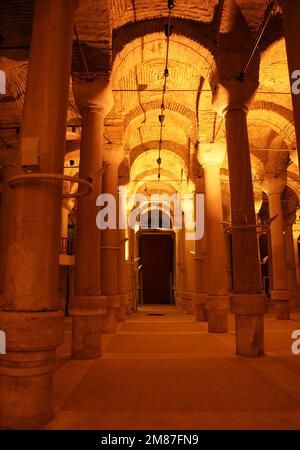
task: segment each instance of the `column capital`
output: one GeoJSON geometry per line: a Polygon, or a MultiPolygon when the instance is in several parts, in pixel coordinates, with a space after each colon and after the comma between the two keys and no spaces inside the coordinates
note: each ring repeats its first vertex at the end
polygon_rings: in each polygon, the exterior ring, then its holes
{"type": "Polygon", "coordinates": [[[105,76],[97,77],[90,80],[80,79],[79,77],[73,78],[72,84],[73,88],[73,91],[76,103],[81,113],[86,109],[93,110],[105,116],[110,112],[114,104],[113,96],[109,78],[106,74],[105,76]]]}
{"type": "Polygon", "coordinates": [[[265,176],[263,181],[262,184],[262,189],[268,196],[276,194],[280,195],[283,191],[286,185],[286,179],[280,177],[270,176],[265,176]]]}
{"type": "Polygon", "coordinates": [[[202,167],[206,167],[215,166],[220,167],[224,161],[226,153],[226,143],[222,141],[212,143],[201,143],[198,153],[197,158],[202,167]]]}
{"type": "Polygon", "coordinates": [[[250,105],[254,97],[259,84],[257,80],[249,80],[239,81],[234,79],[232,80],[221,80],[216,90],[213,95],[213,106],[217,112],[221,115],[226,115],[227,112],[234,110],[242,110],[247,113],[250,105]]]}
{"type": "Polygon", "coordinates": [[[125,152],[123,143],[112,143],[104,150],[103,161],[110,165],[115,165],[119,166],[125,157],[125,152]]]}

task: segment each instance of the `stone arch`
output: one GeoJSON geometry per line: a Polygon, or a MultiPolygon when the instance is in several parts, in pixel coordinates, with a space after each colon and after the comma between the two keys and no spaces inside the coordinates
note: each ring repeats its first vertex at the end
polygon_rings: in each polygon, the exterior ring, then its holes
{"type": "MultiPolygon", "coordinates": [[[[164,21],[168,14],[166,2],[159,0],[152,1],[151,6],[144,0],[137,0],[133,2],[129,0],[117,0],[111,3],[111,14],[110,14],[112,26],[115,29],[119,28],[127,24],[143,22],[143,23],[152,19],[156,19],[164,17],[164,21]]],[[[216,9],[219,3],[219,0],[211,0],[208,2],[200,2],[196,0],[191,0],[188,2],[177,2],[174,9],[172,11],[172,16],[174,20],[179,20],[183,18],[189,20],[189,22],[198,21],[202,24],[207,24],[212,22],[216,14],[216,9]]]]}
{"type": "MultiPolygon", "coordinates": [[[[146,142],[142,145],[137,146],[131,149],[130,155],[130,159],[132,165],[135,160],[135,159],[143,153],[154,149],[157,149],[159,144],[158,140],[154,141],[150,141],[146,142]]],[[[183,146],[173,141],[170,141],[164,140],[162,145],[162,149],[165,150],[169,150],[175,153],[176,154],[184,161],[186,160],[186,147],[183,146]]]]}
{"type": "MultiPolygon", "coordinates": [[[[126,127],[130,122],[132,120],[138,116],[144,114],[148,111],[155,110],[155,109],[159,110],[161,106],[161,101],[157,99],[158,100],[154,100],[141,104],[140,104],[133,109],[125,115],[124,120],[124,126],[126,127]]],[[[190,120],[192,124],[196,124],[196,113],[186,106],[175,101],[170,100],[166,99],[165,104],[165,109],[175,112],[184,116],[190,120]]]]}
{"type": "Polygon", "coordinates": [[[267,123],[269,127],[273,129],[284,141],[288,147],[288,148],[292,149],[296,148],[296,139],[294,126],[293,119],[293,112],[287,108],[281,105],[276,104],[272,102],[259,100],[254,102],[251,107],[248,117],[249,121],[253,119],[267,123]]]}
{"type": "MultiPolygon", "coordinates": [[[[112,72],[112,78],[113,86],[116,87],[116,80],[118,80],[118,73],[122,72],[121,68],[125,63],[128,68],[138,64],[142,62],[154,60],[158,57],[164,59],[165,55],[161,50],[159,43],[165,44],[165,36],[162,31],[154,32],[145,35],[145,29],[140,37],[137,37],[116,49],[113,59],[112,72]]],[[[198,75],[202,75],[209,83],[213,90],[216,83],[216,74],[217,72],[215,59],[212,52],[204,45],[186,36],[174,33],[171,38],[170,49],[170,61],[173,59],[177,60],[180,54],[184,55],[183,60],[187,61],[192,64],[198,75]]]]}
{"type": "MultiPolygon", "coordinates": [[[[138,115],[131,120],[124,131],[124,141],[126,146],[130,149],[139,146],[143,147],[148,142],[159,141],[160,134],[160,130],[158,117],[160,113],[160,109],[152,109],[150,110],[138,115]]],[[[174,111],[166,109],[165,112],[165,118],[163,132],[163,140],[176,142],[189,149],[191,144],[197,141],[197,137],[195,124],[192,124],[186,116],[174,111]]]]}

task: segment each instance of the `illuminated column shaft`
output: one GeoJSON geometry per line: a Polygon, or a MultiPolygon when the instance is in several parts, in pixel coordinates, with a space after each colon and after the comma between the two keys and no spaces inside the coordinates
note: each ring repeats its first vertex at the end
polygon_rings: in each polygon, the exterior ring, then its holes
{"type": "MultiPolygon", "coordinates": [[[[195,244],[195,291],[193,299],[195,305],[196,315],[196,321],[203,322],[207,321],[207,256],[207,252],[206,233],[201,239],[196,239],[195,244]]],[[[199,179],[194,181],[196,186],[195,194],[205,194],[204,179],[199,179]]]]}
{"type": "Polygon", "coordinates": [[[247,125],[247,111],[257,87],[257,82],[251,80],[237,81],[222,81],[215,93],[214,104],[216,108],[225,118],[226,137],[230,187],[232,227],[233,292],[230,297],[231,311],[235,315],[236,335],[236,353],[242,356],[261,356],[264,352],[264,315],[266,307],[265,300],[262,290],[260,264],[258,252],[256,225],[249,144],[247,125]]]}
{"type": "Polygon", "coordinates": [[[16,175],[16,167],[5,167],[5,161],[1,162],[3,165],[3,180],[2,182],[3,186],[1,204],[1,219],[0,226],[1,224],[0,234],[1,232],[0,241],[0,295],[3,295],[5,279],[5,273],[8,245],[7,232],[9,225],[9,220],[13,212],[14,202],[13,204],[14,191],[7,184],[8,179],[15,175],[16,175]],[[12,211],[9,210],[12,209],[12,211]]]}
{"type": "Polygon", "coordinates": [[[297,305],[299,308],[300,304],[300,268],[299,255],[298,244],[299,230],[297,229],[298,225],[299,224],[294,224],[293,229],[293,238],[294,250],[295,266],[297,285],[297,305]]]}
{"type": "MultiPolygon", "coordinates": [[[[4,295],[1,301],[0,329],[6,331],[7,343],[7,354],[1,356],[0,422],[2,427],[11,428],[34,427],[48,422],[52,417],[52,382],[56,348],[63,340],[63,315],[59,310],[59,245],[62,187],[60,183],[46,182],[42,180],[36,183],[20,183],[14,189],[7,233],[8,239],[7,262],[4,295]]],[[[21,138],[21,150],[24,145],[38,151],[40,158],[40,172],[63,174],[65,146],[65,137],[72,49],[74,15],[78,2],[71,0],[36,0],[25,101],[23,112],[21,138]]],[[[17,171],[22,174],[20,153],[17,171]]]]}
{"type": "Polygon", "coordinates": [[[183,214],[183,224],[181,232],[181,258],[182,256],[181,265],[181,297],[183,309],[189,314],[194,314],[193,303],[193,269],[194,261],[193,248],[194,248],[193,241],[186,238],[188,231],[186,228],[186,214],[183,214]]]}
{"type": "Polygon", "coordinates": [[[269,215],[271,219],[277,216],[272,222],[270,227],[271,235],[272,258],[273,284],[271,293],[271,297],[275,304],[276,319],[283,320],[289,319],[289,296],[287,280],[286,265],[285,242],[283,231],[283,222],[281,202],[281,194],[287,182],[283,179],[278,177],[265,177],[262,188],[267,194],[269,199],[269,215]]]}
{"type": "MultiPolygon", "coordinates": [[[[118,321],[123,322],[126,318],[126,314],[128,310],[129,297],[130,285],[130,267],[127,262],[125,258],[125,251],[127,239],[126,229],[119,228],[118,233],[119,246],[118,263],[119,274],[118,281],[118,286],[120,297],[120,306],[118,312],[118,321]]],[[[119,189],[120,196],[119,197],[119,206],[120,216],[122,213],[122,220],[126,223],[127,214],[126,191],[122,186],[119,189]]]]}
{"type": "Polygon", "coordinates": [[[62,206],[61,217],[61,230],[60,237],[63,238],[68,238],[68,226],[69,214],[69,210],[64,206],[62,206]]]}
{"type": "Polygon", "coordinates": [[[220,142],[213,144],[202,144],[200,148],[199,161],[205,169],[205,183],[206,217],[207,255],[207,283],[208,295],[207,299],[208,317],[208,331],[218,333],[227,332],[227,313],[229,309],[228,284],[226,265],[227,260],[226,255],[224,232],[222,222],[222,201],[221,190],[220,169],[225,157],[226,147],[224,143],[220,142]]]}
{"type": "Polygon", "coordinates": [[[259,256],[258,251],[256,225],[250,156],[247,126],[247,108],[242,107],[234,109],[228,109],[225,116],[226,125],[231,201],[232,221],[233,229],[232,233],[233,249],[233,261],[234,293],[232,297],[231,310],[235,315],[236,323],[237,353],[244,356],[258,356],[264,353],[264,329],[263,320],[265,309],[264,299],[262,293],[259,256]]]}
{"type": "Polygon", "coordinates": [[[103,150],[103,133],[104,117],[111,109],[113,105],[112,93],[106,76],[92,81],[74,80],[73,85],[74,95],[82,116],[82,131],[80,151],[80,165],[79,176],[84,179],[93,178],[93,192],[87,196],[78,199],[78,204],[76,238],[76,248],[74,296],[71,301],[70,313],[72,317],[72,357],[78,359],[91,359],[99,357],[102,351],[101,340],[101,331],[102,319],[106,311],[106,300],[101,291],[101,280],[100,231],[97,227],[96,220],[98,209],[96,202],[97,198],[101,192],[101,175],[96,173],[102,168],[103,150]]]}
{"type": "Polygon", "coordinates": [[[296,264],[294,252],[294,247],[293,228],[292,224],[286,224],[284,227],[285,232],[284,237],[285,235],[286,262],[287,276],[288,290],[289,288],[290,309],[292,310],[296,308],[298,304],[297,278],[296,271],[296,264]]]}
{"type": "MultiPolygon", "coordinates": [[[[103,293],[107,296],[107,313],[104,318],[103,323],[103,333],[111,333],[116,331],[117,324],[120,305],[120,295],[118,283],[119,271],[119,258],[120,248],[118,232],[118,219],[116,222],[116,229],[107,228],[101,232],[101,255],[102,267],[101,276],[103,293]]],[[[102,180],[102,187],[103,193],[113,195],[116,201],[116,212],[118,215],[118,172],[119,166],[124,158],[124,154],[123,145],[112,144],[111,149],[105,152],[104,158],[106,165],[102,180]]]]}

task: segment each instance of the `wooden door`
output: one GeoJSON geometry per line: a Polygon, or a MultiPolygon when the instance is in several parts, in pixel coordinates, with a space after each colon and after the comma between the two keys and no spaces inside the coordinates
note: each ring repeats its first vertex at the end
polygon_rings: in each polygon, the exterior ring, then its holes
{"type": "Polygon", "coordinates": [[[172,260],[171,259],[171,252],[172,238],[170,234],[145,234],[147,233],[141,235],[140,240],[141,271],[142,287],[143,303],[148,304],[169,304],[171,301],[171,295],[170,276],[172,260]]]}

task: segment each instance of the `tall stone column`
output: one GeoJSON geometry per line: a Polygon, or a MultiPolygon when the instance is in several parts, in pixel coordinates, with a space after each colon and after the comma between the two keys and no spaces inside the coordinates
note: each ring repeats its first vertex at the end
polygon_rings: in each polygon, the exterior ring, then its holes
{"type": "Polygon", "coordinates": [[[181,253],[182,257],[181,264],[181,297],[183,310],[190,314],[194,313],[193,293],[194,267],[194,241],[186,239],[186,235],[187,231],[186,226],[185,214],[183,214],[183,226],[181,232],[181,253]]]}
{"type": "MultiPolygon", "coordinates": [[[[298,296],[300,299],[300,266],[299,257],[298,242],[298,238],[300,234],[299,224],[297,223],[293,225],[293,240],[294,246],[295,264],[297,283],[297,288],[298,296]]],[[[298,305],[296,306],[300,306],[300,301],[298,298],[298,305]]]]}
{"type": "MultiPolygon", "coordinates": [[[[196,321],[203,322],[207,322],[207,253],[206,232],[202,238],[195,241],[195,290],[193,298],[193,301],[195,305],[196,321]]],[[[205,194],[204,178],[194,180],[195,184],[195,194],[205,194]]]]}
{"type": "Polygon", "coordinates": [[[198,159],[205,172],[205,188],[206,222],[205,226],[207,239],[207,283],[208,295],[207,299],[208,317],[208,332],[222,333],[227,332],[227,313],[229,309],[228,284],[228,279],[226,267],[227,262],[225,245],[224,232],[222,221],[222,205],[221,188],[220,169],[225,157],[226,149],[225,143],[221,142],[215,143],[201,144],[198,159]]]}
{"type": "MultiPolygon", "coordinates": [[[[300,60],[300,46],[298,37],[299,33],[300,7],[300,2],[297,0],[280,0],[283,11],[283,21],[284,33],[288,63],[291,85],[294,81],[299,80],[300,60]],[[296,70],[298,73],[294,74],[296,70]]],[[[300,101],[299,84],[298,82],[296,91],[291,88],[295,128],[297,144],[298,159],[300,162],[300,101]]]]}
{"type": "MultiPolygon", "coordinates": [[[[118,233],[118,243],[119,247],[118,262],[118,286],[120,298],[120,307],[118,313],[118,321],[121,322],[125,321],[128,308],[129,301],[130,281],[130,268],[125,258],[125,253],[126,243],[128,239],[126,235],[126,229],[122,228],[119,228],[118,233]]],[[[126,225],[127,217],[127,210],[126,191],[126,187],[124,190],[124,186],[119,186],[119,211],[120,217],[122,214],[122,220],[126,225]]]]}
{"type": "Polygon", "coordinates": [[[71,302],[70,312],[72,316],[72,357],[79,359],[92,359],[101,356],[101,332],[102,318],[106,313],[106,300],[101,291],[101,276],[100,231],[95,223],[98,210],[96,203],[97,198],[101,192],[101,176],[98,171],[102,168],[103,150],[103,135],[104,117],[111,109],[113,105],[112,93],[107,78],[105,77],[92,81],[79,81],[73,82],[74,94],[82,116],[82,131],[80,151],[80,165],[79,176],[84,179],[93,178],[93,193],[78,200],[78,205],[76,239],[76,252],[74,296],[71,302]]]}
{"type": "Polygon", "coordinates": [[[236,353],[243,356],[261,356],[264,352],[264,326],[265,298],[262,293],[262,288],[258,250],[251,167],[247,123],[247,116],[248,106],[255,92],[257,84],[251,81],[240,82],[236,81],[224,82],[218,88],[215,94],[214,103],[216,109],[224,115],[225,120],[230,186],[232,226],[232,251],[234,284],[231,299],[231,310],[235,316],[236,330],[236,353]]]}
{"type": "MultiPolygon", "coordinates": [[[[9,228],[9,219],[13,213],[13,208],[14,191],[8,186],[7,181],[13,176],[17,174],[18,170],[14,166],[17,162],[9,162],[8,166],[6,161],[0,161],[1,166],[2,164],[2,172],[3,176],[2,185],[1,211],[0,232],[0,296],[4,294],[5,277],[5,273],[7,253],[8,243],[7,235],[9,228]],[[10,212],[9,209],[12,209],[10,212]]],[[[1,308],[1,296],[0,298],[0,310],[1,308]]]]}
{"type": "Polygon", "coordinates": [[[287,277],[287,281],[289,292],[289,296],[290,310],[294,310],[298,305],[299,300],[298,295],[297,283],[296,264],[294,252],[293,224],[293,223],[289,222],[289,223],[286,222],[284,226],[285,245],[286,253],[286,263],[287,277]]]}
{"type": "Polygon", "coordinates": [[[69,214],[69,210],[65,207],[67,206],[62,205],[61,216],[61,230],[60,237],[63,238],[68,238],[68,230],[69,214]]]}
{"type": "Polygon", "coordinates": [[[275,309],[276,319],[280,320],[289,319],[289,296],[287,280],[286,267],[285,241],[283,231],[283,221],[281,201],[281,194],[284,189],[287,181],[279,177],[274,177],[266,176],[262,185],[262,188],[268,196],[269,202],[269,214],[270,218],[276,217],[272,222],[270,227],[271,235],[272,261],[273,281],[272,286],[271,297],[275,305],[275,309]]]}
{"type": "MultiPolygon", "coordinates": [[[[116,217],[116,229],[107,228],[101,232],[101,257],[102,267],[101,276],[103,293],[107,296],[107,313],[104,318],[103,323],[103,333],[111,333],[116,331],[120,305],[120,296],[118,283],[119,271],[119,258],[120,248],[118,232],[118,221],[116,217]]],[[[112,195],[116,201],[116,211],[118,214],[118,172],[119,166],[124,158],[124,150],[122,144],[112,144],[109,150],[105,150],[104,160],[106,164],[106,168],[102,180],[102,189],[103,193],[112,195]]]]}
{"type": "MultiPolygon", "coordinates": [[[[59,311],[59,247],[62,188],[61,182],[45,180],[32,181],[17,182],[12,198],[13,207],[9,208],[8,245],[4,295],[1,299],[0,329],[6,331],[7,343],[7,354],[1,356],[0,422],[2,427],[9,428],[34,427],[48,422],[52,417],[52,382],[56,348],[63,340],[63,313],[59,311]]],[[[36,170],[42,173],[63,174],[65,137],[72,49],[74,15],[78,2],[73,0],[36,0],[31,43],[29,67],[22,123],[20,147],[17,172],[23,176],[22,161],[29,154],[39,157],[39,165],[36,157],[36,170]]]]}

